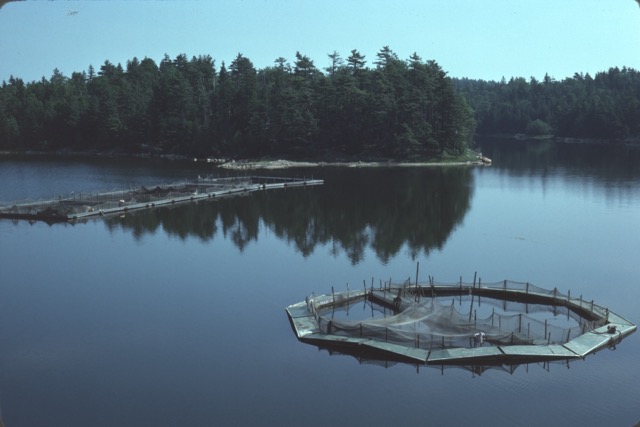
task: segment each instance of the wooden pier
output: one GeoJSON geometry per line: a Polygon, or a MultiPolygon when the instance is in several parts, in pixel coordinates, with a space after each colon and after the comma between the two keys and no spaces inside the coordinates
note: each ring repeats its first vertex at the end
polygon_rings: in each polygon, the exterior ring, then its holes
{"type": "MultiPolygon", "coordinates": [[[[366,358],[368,354],[377,360],[389,360],[421,365],[497,366],[539,362],[566,361],[581,359],[602,349],[615,347],[624,338],[636,331],[636,325],[607,309],[591,302],[559,293],[556,289],[547,291],[528,284],[508,285],[507,281],[489,285],[476,284],[474,279],[474,284],[422,285],[385,286],[380,288],[362,289],[317,296],[285,308],[294,332],[300,341],[331,350],[366,358]],[[406,343],[391,342],[380,336],[363,334],[363,328],[353,335],[334,333],[321,327],[322,313],[330,312],[339,306],[352,305],[364,301],[392,311],[393,315],[403,312],[414,300],[456,295],[462,297],[515,301],[525,304],[547,305],[555,308],[561,307],[584,319],[583,333],[563,342],[555,343],[551,339],[526,345],[517,343],[510,345],[505,343],[461,346],[443,346],[420,345],[420,337],[406,343]],[[409,295],[409,299],[400,299],[409,295]]],[[[473,343],[473,331],[468,342],[473,343]]]]}
{"type": "Polygon", "coordinates": [[[52,199],[0,205],[0,219],[54,222],[73,222],[101,216],[116,215],[136,211],[231,196],[246,194],[251,192],[296,187],[322,185],[324,180],[253,176],[246,177],[214,178],[199,178],[195,180],[149,187],[141,186],[133,187],[126,190],[97,193],[77,193],[52,199]]]}

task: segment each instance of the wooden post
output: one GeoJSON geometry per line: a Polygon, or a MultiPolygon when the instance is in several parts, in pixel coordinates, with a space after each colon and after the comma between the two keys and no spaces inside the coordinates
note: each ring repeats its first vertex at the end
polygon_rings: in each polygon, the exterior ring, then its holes
{"type": "Polygon", "coordinates": [[[547,325],[547,320],[546,318],[544,323],[545,327],[545,333],[544,331],[545,336],[547,335],[547,331],[548,323],[547,325]]]}
{"type": "Polygon", "coordinates": [[[335,295],[334,288],[333,286],[331,287],[332,291],[333,302],[335,305],[335,295]]]}
{"type": "Polygon", "coordinates": [[[521,327],[522,319],[522,315],[523,314],[519,313],[519,333],[521,333],[521,327]]]}
{"type": "Polygon", "coordinates": [[[431,285],[431,297],[434,298],[435,296],[435,289],[434,284],[435,280],[434,280],[433,276],[429,276],[429,280],[431,285]]]}
{"type": "Polygon", "coordinates": [[[472,291],[472,298],[470,307],[469,318],[469,323],[471,320],[472,312],[474,300],[475,288],[476,279],[477,271],[476,273],[475,271],[474,276],[472,291]]]}
{"type": "MultiPolygon", "coordinates": [[[[418,283],[417,279],[418,269],[416,269],[416,280],[414,288],[414,301],[418,302],[419,300],[419,293],[418,283]]],[[[408,279],[410,285],[410,276],[408,279]]],[[[416,264],[419,265],[419,264],[420,263],[416,264]]]]}
{"type": "MultiPolygon", "coordinates": [[[[507,280],[505,279],[503,283],[503,286],[505,293],[507,289],[507,280]]],[[[503,301],[503,311],[506,311],[506,305],[507,303],[505,298],[503,301]]]]}

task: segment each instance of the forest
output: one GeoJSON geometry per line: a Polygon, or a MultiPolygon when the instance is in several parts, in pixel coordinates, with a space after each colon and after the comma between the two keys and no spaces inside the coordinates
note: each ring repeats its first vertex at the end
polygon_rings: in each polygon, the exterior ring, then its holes
{"type": "Polygon", "coordinates": [[[55,68],[50,78],[27,82],[13,76],[0,86],[0,151],[83,151],[160,154],[237,158],[284,157],[295,159],[375,158],[396,159],[433,158],[464,153],[476,135],[518,135],[600,139],[610,141],[640,138],[640,73],[630,68],[612,68],[593,77],[576,73],[573,77],[558,81],[546,75],[543,80],[516,78],[499,82],[452,78],[433,60],[424,61],[416,54],[403,61],[387,45],[379,50],[371,66],[355,48],[345,60],[338,52],[329,53],[326,68],[318,69],[310,58],[296,51],[293,64],[280,56],[272,66],[257,70],[250,59],[239,54],[227,67],[224,62],[218,67],[209,55],[188,58],[184,53],[172,59],[167,55],[158,63],[149,58],[128,60],[124,66],[106,61],[97,71],[90,65],[87,71],[73,72],[69,78],[55,68]]]}
{"type": "Polygon", "coordinates": [[[626,67],[620,69],[615,67],[592,76],[576,72],[573,77],[558,82],[546,74],[541,82],[532,77],[528,81],[522,77],[499,82],[464,79],[453,79],[458,92],[464,95],[474,111],[478,134],[495,135],[499,134],[535,136],[550,135],[567,138],[595,139],[607,141],[640,140],[640,72],[626,67]]]}
{"type": "Polygon", "coordinates": [[[91,65],[86,72],[75,72],[68,78],[55,69],[50,78],[27,83],[12,77],[0,87],[0,149],[16,151],[29,150],[108,150],[248,158],[253,157],[286,156],[290,158],[352,156],[392,158],[430,157],[463,153],[472,139],[475,124],[472,111],[461,94],[455,91],[452,81],[435,61],[424,61],[415,53],[409,60],[401,60],[386,46],[377,53],[373,68],[367,67],[365,57],[354,49],[345,61],[337,52],[329,54],[329,66],[320,71],[310,58],[297,52],[293,64],[279,57],[270,68],[256,69],[250,59],[240,54],[227,66],[223,63],[218,68],[210,56],[188,57],[182,53],[173,60],[166,55],[159,64],[149,58],[128,60],[125,67],[106,62],[96,71],[91,65]]]}

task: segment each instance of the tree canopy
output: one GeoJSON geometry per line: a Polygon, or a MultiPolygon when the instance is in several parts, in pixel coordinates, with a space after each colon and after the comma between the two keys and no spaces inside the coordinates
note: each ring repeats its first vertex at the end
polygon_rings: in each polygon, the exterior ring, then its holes
{"type": "Polygon", "coordinates": [[[439,156],[445,153],[462,153],[470,143],[474,128],[473,112],[463,97],[455,91],[452,81],[435,61],[423,61],[416,55],[404,61],[385,45],[378,53],[374,68],[366,68],[366,58],[354,49],[345,61],[336,51],[328,55],[328,67],[321,71],[308,56],[296,51],[293,63],[284,58],[277,58],[272,66],[257,70],[250,59],[240,54],[227,66],[224,62],[218,67],[210,56],[163,58],[159,64],[149,58],[128,60],[124,67],[107,61],[96,70],[92,67],[67,77],[55,70],[50,78],[27,83],[13,76],[0,87],[0,148],[14,150],[118,150],[135,152],[143,150],[167,153],[237,157],[277,156],[304,157],[339,155],[398,158],[439,156]]]}
{"type": "Polygon", "coordinates": [[[242,157],[336,158],[341,156],[402,159],[435,157],[465,152],[476,131],[481,134],[523,134],[619,140],[640,137],[640,72],[629,68],[613,68],[592,76],[578,74],[558,82],[546,75],[543,80],[515,78],[499,82],[450,78],[434,60],[425,61],[415,53],[403,61],[387,46],[382,47],[368,68],[368,59],[354,48],[344,60],[338,51],[327,54],[327,66],[320,70],[311,58],[297,51],[292,62],[279,56],[269,68],[257,69],[250,59],[239,53],[230,64],[217,66],[211,56],[166,56],[158,63],[149,58],[128,60],[124,66],[106,61],[96,70],[91,64],[87,71],[73,72],[69,78],[55,68],[50,78],[31,82],[12,77],[0,85],[0,150],[92,150],[163,153],[205,156],[242,157]]]}
{"type": "Polygon", "coordinates": [[[576,73],[573,77],[557,81],[546,75],[541,82],[532,77],[529,81],[522,78],[514,78],[500,82],[490,82],[465,79],[454,79],[455,87],[464,95],[474,109],[478,133],[489,134],[505,133],[510,134],[519,133],[532,135],[551,134],[562,137],[589,138],[612,140],[620,140],[628,138],[640,138],[640,72],[633,69],[624,67],[620,69],[616,67],[599,73],[592,77],[588,74],[576,73]]]}

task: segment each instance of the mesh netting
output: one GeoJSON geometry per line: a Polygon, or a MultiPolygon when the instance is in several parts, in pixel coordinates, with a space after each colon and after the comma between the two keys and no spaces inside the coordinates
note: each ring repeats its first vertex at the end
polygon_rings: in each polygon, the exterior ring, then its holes
{"type": "Polygon", "coordinates": [[[556,290],[548,291],[526,283],[510,282],[500,282],[471,288],[460,286],[460,294],[450,298],[456,285],[438,285],[416,288],[404,285],[386,293],[388,301],[393,301],[393,309],[375,302],[370,297],[371,293],[361,292],[363,302],[368,308],[362,311],[372,314],[370,318],[356,319],[348,316],[349,302],[353,300],[353,291],[334,294],[330,302],[325,299],[307,300],[322,333],[348,337],[369,339],[423,349],[446,348],[470,348],[482,345],[530,345],[563,344],[598,326],[597,321],[584,318],[578,313],[561,304],[528,303],[528,299],[534,300],[541,295],[553,297],[554,301],[572,300],[569,296],[559,294],[556,290]],[[508,290],[512,292],[520,292],[524,301],[514,301],[480,296],[480,292],[493,289],[508,290]],[[444,288],[448,290],[447,297],[424,297],[431,289],[435,295],[444,288]],[[347,316],[340,315],[339,311],[346,311],[347,316]]]}

